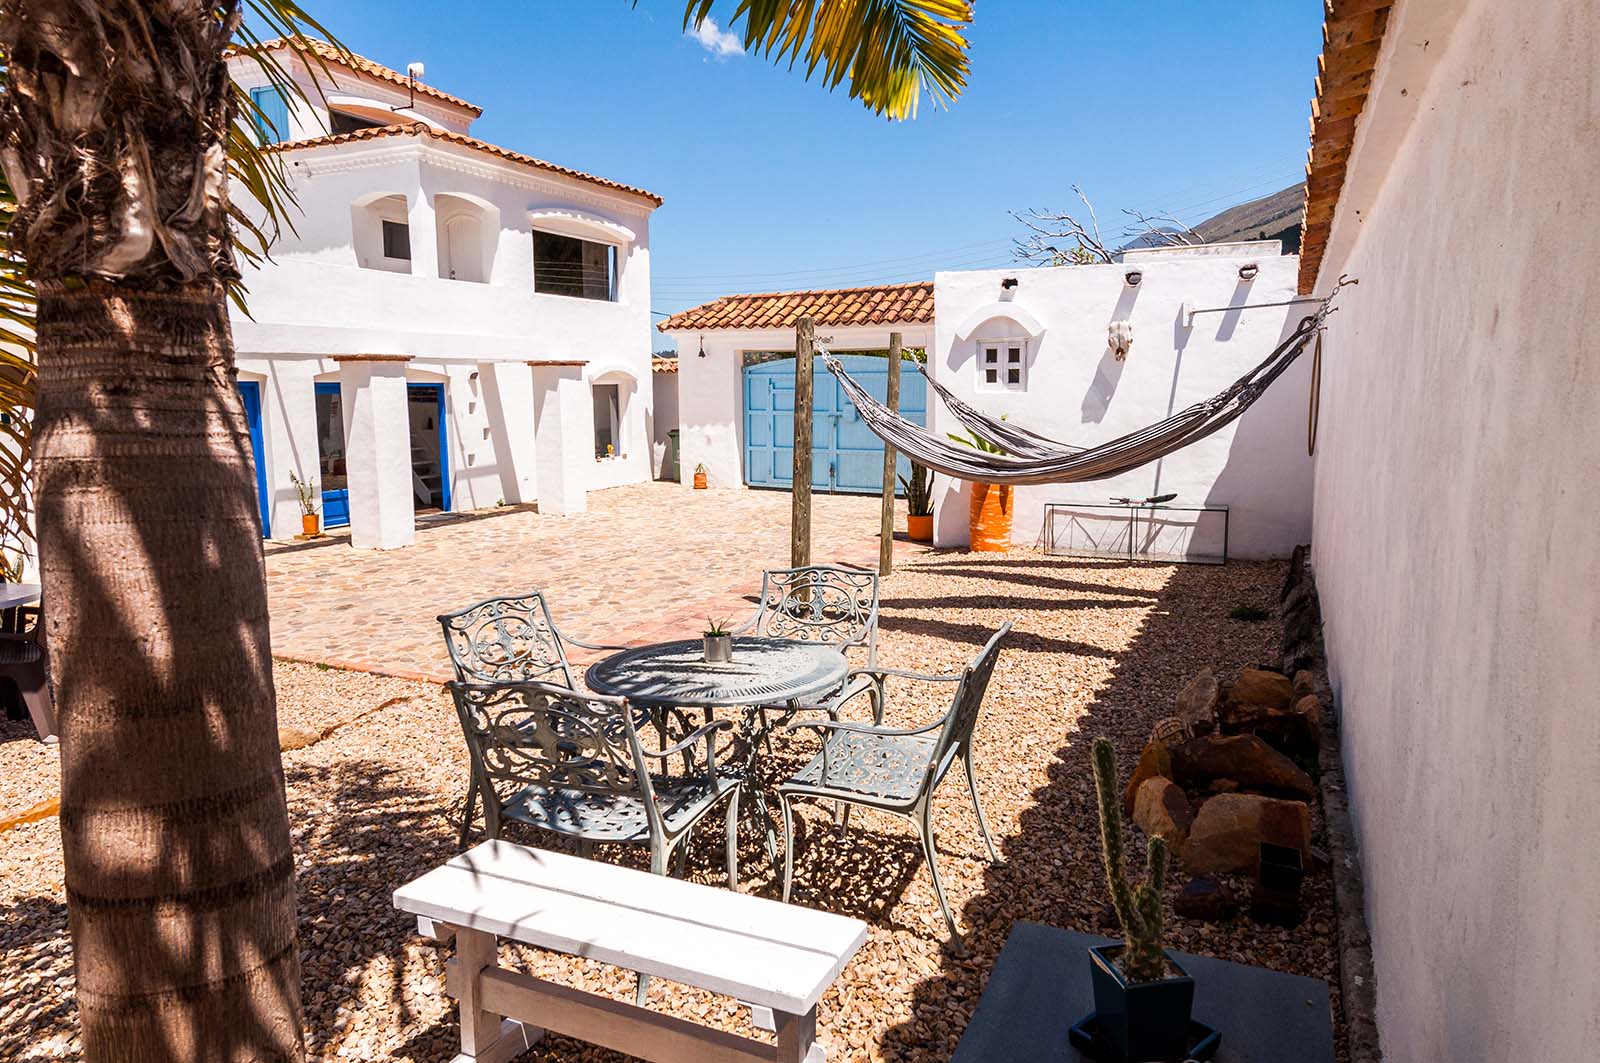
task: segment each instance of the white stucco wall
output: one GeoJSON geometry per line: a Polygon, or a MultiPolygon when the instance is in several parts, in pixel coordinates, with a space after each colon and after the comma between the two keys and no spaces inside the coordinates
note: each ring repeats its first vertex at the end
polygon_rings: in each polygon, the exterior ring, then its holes
{"type": "MultiPolygon", "coordinates": [[[[359,354],[409,355],[408,379],[445,383],[452,509],[461,510],[537,499],[531,359],[582,359],[586,380],[617,383],[624,398],[620,454],[582,469],[587,490],[650,478],[649,202],[578,181],[542,175],[456,146],[405,138],[297,151],[290,155],[290,172],[304,212],[276,247],[272,263],[245,272],[252,319],[236,314],[233,322],[239,366],[263,381],[263,429],[274,535],[291,534],[300,527],[289,473],[317,475],[313,382],[333,370],[332,356],[359,354]],[[587,226],[618,245],[618,299],[611,302],[534,293],[532,232],[535,226],[587,226]],[[481,224],[487,282],[441,278],[439,215],[475,215],[481,224]],[[373,203],[392,213],[390,196],[400,196],[410,227],[412,258],[407,272],[395,272],[361,254],[379,243],[361,239],[361,227],[373,203]]],[[[585,447],[593,454],[592,423],[583,429],[585,447]]]]}
{"type": "MultiPolygon", "coordinates": [[[[1293,299],[1298,258],[1279,255],[1276,242],[1183,252],[1141,253],[1123,264],[937,273],[935,337],[928,364],[935,379],[978,408],[1070,445],[1091,447],[1153,423],[1221,391],[1268,355],[1310,309],[1301,305],[1197,315],[1191,328],[1180,322],[1181,304],[1207,308],[1293,299]],[[1025,336],[1029,328],[1043,328],[1027,345],[1026,389],[980,390],[977,360],[980,340],[1025,336]],[[1134,342],[1124,362],[1117,362],[1107,346],[1107,326],[1118,319],[1132,321],[1134,342]],[[1015,315],[974,322],[998,302],[1015,315]],[[1242,264],[1258,263],[1259,273],[1248,283],[1237,275],[1242,264]],[[1143,272],[1137,288],[1124,280],[1132,268],[1143,272]],[[1019,281],[1009,293],[1000,288],[1005,277],[1019,281]]],[[[1310,357],[1300,359],[1234,424],[1165,458],[1111,480],[1016,488],[1013,543],[1043,545],[1046,502],[1106,502],[1110,496],[1142,497],[1176,491],[1172,506],[1231,506],[1230,556],[1281,557],[1309,538],[1311,464],[1304,445],[1310,357]]],[[[968,541],[970,487],[939,475],[935,481],[935,544],[960,547],[968,541]]],[[[1209,554],[1221,547],[1221,518],[1203,517],[1190,534],[1174,529],[1161,544],[1209,554]]],[[[942,405],[930,398],[934,431],[964,433],[964,429],[942,405]]],[[[1102,535],[1120,536],[1122,516],[1099,517],[1102,535]]]]}
{"type": "MultiPolygon", "coordinates": [[[[747,352],[793,351],[796,333],[792,329],[672,331],[679,353],[678,393],[682,483],[691,487],[696,465],[705,464],[712,488],[742,488],[744,484],[743,459],[743,355],[747,352]]],[[[887,349],[891,331],[900,331],[904,347],[924,347],[932,340],[932,328],[924,323],[875,327],[818,327],[817,336],[837,352],[887,349]]]]}
{"type": "Polygon", "coordinates": [[[1595,491],[1600,439],[1600,208],[1593,193],[1600,167],[1600,23],[1585,0],[1524,4],[1411,0],[1397,8],[1350,168],[1357,199],[1341,202],[1320,286],[1347,271],[1362,283],[1342,296],[1327,336],[1315,481],[1314,556],[1350,789],[1364,860],[1384,1057],[1409,1063],[1593,1059],[1600,1039],[1600,830],[1595,817],[1600,729],[1600,497],[1595,491]]]}

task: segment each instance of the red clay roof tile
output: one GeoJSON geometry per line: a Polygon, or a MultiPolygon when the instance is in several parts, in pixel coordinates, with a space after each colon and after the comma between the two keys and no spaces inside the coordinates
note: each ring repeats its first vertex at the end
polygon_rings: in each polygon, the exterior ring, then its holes
{"type": "Polygon", "coordinates": [[[728,296],[675,314],[658,324],[660,331],[730,329],[792,328],[800,316],[810,315],[817,327],[926,323],[933,321],[933,282],[914,283],[828,290],[762,293],[728,296]]]}

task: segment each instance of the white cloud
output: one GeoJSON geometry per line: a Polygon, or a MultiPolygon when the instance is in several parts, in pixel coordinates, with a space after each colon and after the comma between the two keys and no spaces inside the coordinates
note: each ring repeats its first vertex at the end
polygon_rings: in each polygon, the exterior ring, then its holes
{"type": "Polygon", "coordinates": [[[744,49],[738,37],[732,33],[721,29],[713,18],[708,17],[686,31],[686,35],[694,40],[713,56],[720,59],[730,56],[744,54],[744,49]]]}

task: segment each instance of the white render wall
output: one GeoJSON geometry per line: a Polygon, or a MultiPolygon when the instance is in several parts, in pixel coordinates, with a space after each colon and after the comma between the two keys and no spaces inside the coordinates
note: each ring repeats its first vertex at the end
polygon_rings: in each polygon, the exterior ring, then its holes
{"type": "MultiPolygon", "coordinates": [[[[575,181],[543,176],[456,146],[398,138],[292,152],[290,169],[304,212],[265,267],[245,270],[252,319],[236,315],[233,323],[241,377],[263,382],[263,426],[273,535],[284,536],[300,528],[290,473],[318,477],[313,384],[338,378],[332,357],[362,354],[408,355],[407,377],[416,382],[445,382],[452,509],[463,510],[536,499],[533,397],[529,360],[582,359],[586,380],[620,384],[623,421],[619,457],[585,465],[583,487],[592,490],[650,478],[649,202],[575,181]],[[586,223],[628,231],[634,238],[619,245],[619,298],[608,302],[534,293],[530,212],[555,209],[586,223]],[[411,231],[410,273],[362,267],[356,235],[362,204],[402,196],[411,231]],[[485,224],[485,252],[493,255],[487,283],[440,278],[434,214],[440,203],[451,213],[472,209],[485,224]]],[[[581,442],[592,453],[592,424],[581,442]]]]}
{"type": "MultiPolygon", "coordinates": [[[[682,483],[691,488],[696,465],[705,464],[710,488],[743,488],[743,355],[747,352],[793,351],[796,333],[791,329],[671,331],[678,346],[678,425],[680,433],[682,483]]],[[[900,331],[904,347],[925,347],[932,339],[932,328],[925,323],[866,327],[817,328],[817,336],[836,351],[887,350],[892,331],[900,331]]]]}
{"type": "MultiPolygon", "coordinates": [[[[1171,252],[1140,252],[1123,264],[937,273],[935,280],[935,337],[928,364],[936,379],[977,408],[1064,443],[1090,447],[1162,420],[1177,410],[1218,393],[1266,357],[1312,307],[1296,306],[1199,314],[1188,329],[1180,321],[1181,304],[1204,308],[1293,299],[1298,258],[1279,255],[1276,241],[1171,252]],[[978,390],[978,340],[1023,336],[1032,327],[1043,327],[1038,339],[1028,343],[1025,391],[978,390]],[[1133,322],[1133,344],[1125,360],[1117,363],[1107,346],[1107,326],[1118,319],[1133,322]],[[998,303],[1014,309],[1015,317],[990,318],[965,340],[956,336],[975,316],[998,303]],[[1242,264],[1257,262],[1260,272],[1248,283],[1237,276],[1242,264]],[[1137,287],[1126,284],[1125,273],[1136,268],[1144,276],[1137,287]],[[1019,284],[1003,296],[1001,281],[1015,277],[1019,284]]],[[[1172,506],[1227,505],[1231,507],[1230,555],[1245,558],[1280,557],[1309,539],[1311,463],[1305,445],[1310,356],[1307,352],[1234,424],[1155,463],[1107,481],[1017,487],[1012,541],[1019,546],[1043,545],[1046,502],[1106,502],[1110,496],[1142,497],[1176,491],[1172,506]]],[[[962,547],[968,542],[970,486],[935,476],[935,544],[962,547]]],[[[1195,532],[1194,550],[1205,553],[1220,543],[1220,518],[1206,517],[1195,532]]],[[[965,434],[962,425],[930,394],[934,431],[965,434]]]]}
{"type": "Polygon", "coordinates": [[[1600,209],[1593,191],[1600,168],[1600,25],[1588,0],[1520,4],[1413,0],[1395,9],[1320,284],[1347,272],[1362,282],[1342,295],[1327,337],[1315,482],[1314,556],[1348,780],[1362,850],[1384,1057],[1409,1063],[1593,1060],[1600,1037],[1600,820],[1600,496],[1595,492],[1600,440],[1600,209]]]}

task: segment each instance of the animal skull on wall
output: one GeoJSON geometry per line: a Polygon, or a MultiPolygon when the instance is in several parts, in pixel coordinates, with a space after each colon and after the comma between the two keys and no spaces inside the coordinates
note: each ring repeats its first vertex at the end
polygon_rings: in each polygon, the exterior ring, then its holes
{"type": "Polygon", "coordinates": [[[1124,361],[1133,342],[1133,329],[1130,321],[1126,320],[1113,321],[1108,328],[1108,346],[1117,361],[1124,361]]]}

